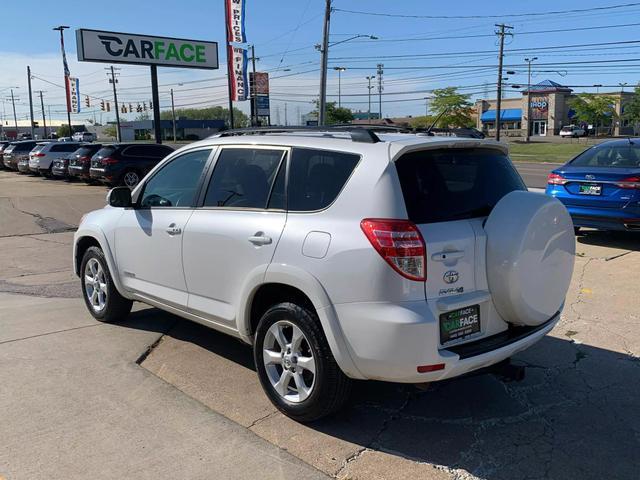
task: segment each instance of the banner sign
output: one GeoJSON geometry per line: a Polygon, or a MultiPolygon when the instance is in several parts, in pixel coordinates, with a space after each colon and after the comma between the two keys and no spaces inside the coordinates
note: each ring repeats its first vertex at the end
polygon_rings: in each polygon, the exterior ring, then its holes
{"type": "Polygon", "coordinates": [[[269,96],[265,95],[260,95],[256,97],[256,102],[257,116],[270,116],[270,105],[269,96]]]}
{"type": "Polygon", "coordinates": [[[80,113],[81,110],[79,98],[80,96],[79,83],[79,79],[74,77],[67,77],[69,95],[68,110],[71,113],[80,113]]]}
{"type": "Polygon", "coordinates": [[[226,2],[227,24],[228,42],[233,43],[246,43],[245,28],[245,0],[225,0],[226,2]]]}
{"type": "Polygon", "coordinates": [[[257,95],[269,95],[269,74],[264,72],[250,72],[250,83],[252,87],[252,91],[257,95]],[[255,80],[255,86],[253,85],[255,80]]]}
{"type": "Polygon", "coordinates": [[[77,56],[79,61],[132,64],[205,69],[218,69],[218,46],[216,42],[172,38],[104,31],[76,29],[77,56]]]}
{"type": "Polygon", "coordinates": [[[228,58],[230,63],[229,68],[232,91],[232,101],[243,101],[247,100],[248,94],[247,69],[247,50],[229,45],[228,48],[228,58]]]}

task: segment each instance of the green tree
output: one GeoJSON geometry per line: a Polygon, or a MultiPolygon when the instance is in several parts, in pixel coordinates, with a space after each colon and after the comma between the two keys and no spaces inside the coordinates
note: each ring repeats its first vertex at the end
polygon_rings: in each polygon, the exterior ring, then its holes
{"type": "MultiPolygon", "coordinates": [[[[327,125],[347,123],[353,120],[354,116],[352,111],[344,107],[337,107],[335,102],[327,102],[325,106],[325,122],[327,125]]],[[[314,100],[316,107],[312,114],[318,115],[319,105],[319,100],[314,100]]]]}
{"type": "Polygon", "coordinates": [[[56,133],[59,138],[64,137],[71,137],[73,133],[67,124],[64,124],[57,128],[56,133]]]}
{"type": "Polygon", "coordinates": [[[117,137],[116,126],[117,125],[107,125],[103,130],[104,135],[111,137],[115,139],[117,137]]]}
{"type": "Polygon", "coordinates": [[[574,119],[592,124],[596,126],[601,126],[610,122],[616,116],[615,107],[615,98],[610,96],[589,94],[580,94],[570,99],[569,104],[571,108],[575,111],[574,119]]]}
{"type": "Polygon", "coordinates": [[[411,128],[426,128],[430,127],[435,119],[433,116],[429,115],[427,116],[421,116],[413,117],[409,123],[411,128]]]}
{"type": "Polygon", "coordinates": [[[433,91],[433,96],[430,100],[430,108],[435,118],[442,113],[442,117],[437,122],[437,127],[465,127],[474,126],[474,122],[472,118],[472,104],[470,101],[470,95],[458,93],[456,87],[446,87],[448,88],[437,89],[433,91]]]}
{"type": "Polygon", "coordinates": [[[152,119],[149,113],[144,111],[140,113],[135,117],[135,121],[144,121],[152,119]]]}
{"type": "MultiPolygon", "coordinates": [[[[175,110],[176,119],[181,118],[201,120],[224,120],[228,126],[229,120],[229,111],[227,108],[216,106],[217,107],[195,108],[180,108],[175,110]]],[[[249,117],[240,110],[234,107],[234,128],[239,128],[249,126],[249,117]]],[[[160,115],[162,120],[172,120],[172,110],[164,110],[160,115]]]]}
{"type": "Polygon", "coordinates": [[[640,84],[634,88],[634,94],[630,102],[626,103],[624,107],[624,112],[623,117],[629,120],[632,124],[636,124],[640,123],[640,84]]]}

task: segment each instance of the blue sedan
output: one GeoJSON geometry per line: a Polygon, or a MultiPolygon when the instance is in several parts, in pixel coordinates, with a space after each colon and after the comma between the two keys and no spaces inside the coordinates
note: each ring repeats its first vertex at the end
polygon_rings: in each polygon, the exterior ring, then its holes
{"type": "Polygon", "coordinates": [[[586,150],[561,167],[552,171],[548,178],[546,194],[557,198],[566,206],[573,220],[576,232],[582,227],[588,227],[604,230],[640,230],[640,139],[629,138],[607,141],[586,150]]]}

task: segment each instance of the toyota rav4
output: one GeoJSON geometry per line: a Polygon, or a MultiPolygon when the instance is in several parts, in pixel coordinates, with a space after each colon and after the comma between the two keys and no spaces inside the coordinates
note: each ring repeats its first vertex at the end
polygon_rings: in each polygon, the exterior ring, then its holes
{"type": "Polygon", "coordinates": [[[75,235],[73,259],[89,312],[100,321],[111,322],[123,319],[137,300],[226,333],[252,345],[258,377],[268,397],[282,412],[299,421],[311,421],[336,411],[348,397],[353,378],[410,383],[434,382],[455,377],[502,361],[540,340],[558,322],[573,270],[575,246],[571,218],[559,200],[528,191],[508,157],[507,146],[493,141],[377,132],[371,129],[321,129],[229,131],[179,149],[156,166],[133,191],[123,186],[110,191],[106,208],[85,215],[75,235]]]}

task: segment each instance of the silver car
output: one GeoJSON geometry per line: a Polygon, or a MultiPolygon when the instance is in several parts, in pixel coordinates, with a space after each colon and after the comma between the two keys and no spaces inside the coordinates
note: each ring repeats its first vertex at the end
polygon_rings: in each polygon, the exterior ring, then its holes
{"type": "Polygon", "coordinates": [[[29,170],[35,173],[39,173],[45,176],[50,176],[53,162],[57,158],[65,156],[81,147],[81,142],[57,142],[39,142],[36,147],[29,154],[29,170]]]}

